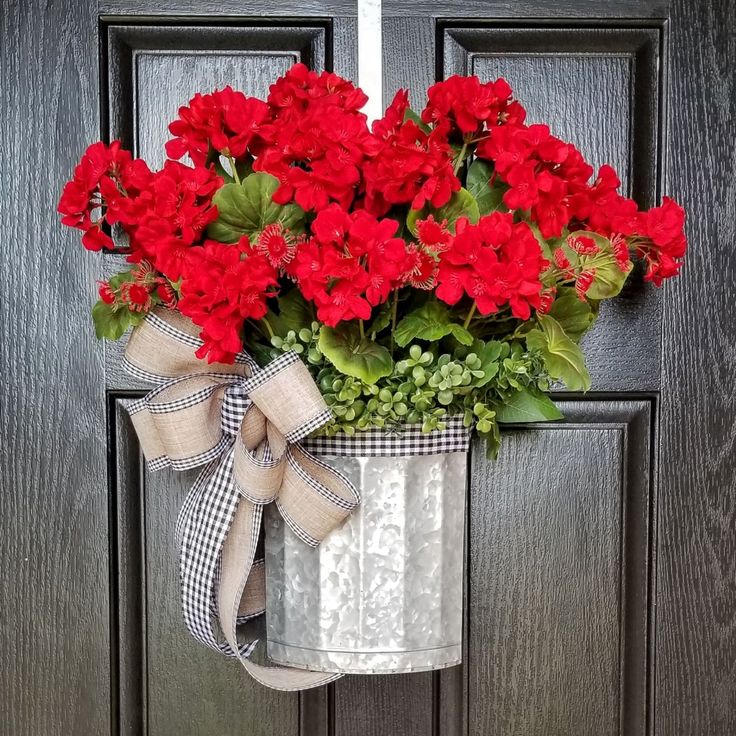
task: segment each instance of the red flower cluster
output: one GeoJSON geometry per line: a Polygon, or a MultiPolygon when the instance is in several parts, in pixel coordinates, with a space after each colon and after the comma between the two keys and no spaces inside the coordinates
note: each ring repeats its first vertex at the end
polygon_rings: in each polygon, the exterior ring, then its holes
{"type": "Polygon", "coordinates": [[[281,184],[274,196],[274,201],[283,204],[293,200],[304,209],[319,211],[335,201],[347,210],[353,201],[361,178],[361,168],[367,155],[376,145],[368,129],[365,115],[358,112],[367,100],[365,94],[351,83],[327,71],[319,75],[309,70],[302,64],[297,64],[272,86],[268,98],[270,117],[268,123],[261,127],[260,132],[267,144],[253,167],[276,176],[281,184]]]}
{"type": "Polygon", "coordinates": [[[363,210],[349,214],[337,205],[332,205],[319,213],[312,225],[313,239],[298,246],[295,258],[287,268],[295,280],[303,296],[317,305],[317,317],[327,325],[334,326],[345,320],[370,318],[372,307],[384,302],[392,291],[404,283],[408,265],[406,243],[400,238],[394,237],[399,223],[389,219],[379,220],[363,210]]]}
{"type": "Polygon", "coordinates": [[[136,197],[150,184],[151,173],[144,161],[133,158],[130,152],[122,149],[118,140],[108,146],[101,141],[88,147],[74,171],[74,176],[65,186],[57,208],[62,217],[62,224],[85,231],[81,242],[89,250],[98,251],[103,248],[112,249],[114,245],[111,237],[103,229],[104,224],[112,225],[120,219],[119,207],[125,203],[127,197],[136,197]]]}
{"type": "Polygon", "coordinates": [[[132,249],[130,260],[147,259],[170,280],[175,281],[182,277],[187,252],[200,241],[207,225],[217,218],[217,209],[211,205],[212,196],[222,184],[222,180],[211,169],[200,167],[191,168],[175,161],[167,161],[162,170],[153,174],[147,188],[138,195],[125,201],[125,206],[121,208],[120,221],[127,226],[132,249]]]}
{"type": "Polygon", "coordinates": [[[113,240],[102,228],[103,224],[122,223],[129,237],[130,253],[129,260],[136,262],[145,260],[170,280],[177,281],[181,276],[186,251],[199,241],[206,226],[217,217],[217,210],[211,206],[211,198],[223,182],[211,169],[199,166],[192,168],[174,161],[167,161],[161,171],[152,174],[145,163],[120,147],[120,142],[116,141],[111,144],[97,143],[89,147],[76,170],[74,178],[65,186],[58,208],[63,215],[62,223],[85,230],[83,243],[88,249],[113,248],[113,240]]]}
{"type": "Polygon", "coordinates": [[[233,362],[235,356],[242,348],[242,330],[245,320],[262,318],[267,312],[267,298],[276,294],[275,288],[278,283],[278,274],[267,258],[252,247],[246,236],[236,245],[228,245],[213,241],[205,241],[204,245],[191,248],[187,255],[181,290],[181,296],[178,306],[181,312],[203,328],[201,334],[204,344],[197,352],[198,357],[207,359],[211,362],[233,362]]]}
{"type": "Polygon", "coordinates": [[[459,131],[464,137],[479,136],[485,129],[504,124],[522,124],[526,114],[522,106],[516,101],[511,101],[512,89],[503,78],[484,84],[475,76],[465,77],[454,75],[445,80],[437,83],[428,89],[428,101],[421,115],[424,123],[431,124],[452,134],[459,131]]]}
{"type": "Polygon", "coordinates": [[[543,257],[540,247],[532,231],[526,223],[514,223],[512,214],[502,214],[497,212],[481,218],[475,226],[463,217],[457,223],[455,236],[449,248],[440,254],[436,297],[453,306],[465,295],[471,298],[482,316],[494,313],[508,303],[514,317],[526,320],[531,316],[531,308],[541,307],[542,284],[539,277],[549,264],[543,257]]]}
{"type": "Polygon", "coordinates": [[[648,211],[639,211],[635,202],[619,193],[620,182],[613,169],[605,164],[591,183],[593,170],[574,146],[552,135],[546,125],[526,125],[524,110],[503,78],[484,84],[476,77],[451,77],[432,86],[420,117],[410,110],[407,91],[399,91],[383,117],[369,129],[361,109],[367,98],[359,88],[332,73],[317,74],[298,63],[273,85],[265,102],[228,88],[197,96],[179,110],[166,151],[173,160],[189,154],[193,167],[170,159],[155,173],[116,142],[90,146],[65,187],[59,205],[64,224],[83,230],[83,245],[92,250],[114,247],[107,226],[120,224],[129,237],[129,261],[139,264],[129,275],[101,284],[100,299],[110,307],[145,312],[155,304],[175,306],[202,328],[204,345],[200,353],[211,361],[231,361],[242,346],[243,324],[266,315],[268,300],[292,280],[305,298],[315,303],[319,320],[331,327],[351,319],[365,319],[397,289],[407,287],[435,292],[435,296],[468,316],[468,309],[487,316],[507,307],[518,320],[551,309],[558,284],[573,284],[582,300],[613,262],[628,275],[634,253],[646,262],[646,278],[656,284],[678,273],[686,249],[683,209],[670,199],[648,211]],[[280,181],[272,201],[281,205],[294,202],[307,212],[304,236],[288,231],[273,214],[273,202],[235,226],[245,235],[235,246],[205,239],[206,227],[220,216],[227,221],[225,197],[219,214],[212,197],[223,185],[220,156],[227,156],[233,180],[250,169],[271,174],[280,181]],[[453,208],[417,216],[416,210],[436,210],[447,204],[467,179],[466,157],[474,156],[492,163],[490,186],[502,188],[505,213],[495,212],[471,224],[472,194],[453,200],[453,208]],[[549,243],[554,264],[547,264],[537,237],[567,240],[549,243]],[[456,201],[467,218],[452,212],[456,201]],[[399,219],[407,224],[398,238],[399,219]]]}
{"type": "Polygon", "coordinates": [[[397,93],[384,118],[373,125],[373,132],[381,140],[377,151],[366,163],[364,169],[366,197],[365,205],[368,210],[379,216],[386,213],[392,205],[409,204],[414,209],[420,209],[427,203],[439,208],[448,202],[453,192],[460,190],[461,184],[453,170],[452,152],[444,130],[438,128],[428,133],[410,119],[404,120],[408,104],[407,92],[402,90],[397,93]]]}
{"type": "Polygon", "coordinates": [[[646,278],[659,286],[663,280],[678,275],[687,246],[683,231],[685,215],[683,208],[668,197],[664,197],[662,205],[641,214],[639,220],[639,233],[644,237],[639,239],[637,246],[638,255],[644,258],[647,264],[646,278]]]}
{"type": "Polygon", "coordinates": [[[510,187],[503,197],[504,204],[511,210],[530,210],[532,219],[538,226],[543,237],[559,237],[574,215],[571,204],[574,195],[585,190],[593,170],[574,146],[551,135],[547,125],[533,125],[509,124],[496,127],[487,138],[478,144],[477,156],[493,160],[496,174],[510,187]]]}
{"type": "Polygon", "coordinates": [[[249,148],[257,149],[259,129],[269,115],[268,105],[257,98],[248,97],[228,86],[211,94],[197,94],[187,105],[178,109],[179,118],[170,124],[169,131],[176,137],[166,144],[167,155],[174,159],[179,159],[188,153],[195,165],[204,166],[211,149],[236,159],[245,155],[249,148]]]}

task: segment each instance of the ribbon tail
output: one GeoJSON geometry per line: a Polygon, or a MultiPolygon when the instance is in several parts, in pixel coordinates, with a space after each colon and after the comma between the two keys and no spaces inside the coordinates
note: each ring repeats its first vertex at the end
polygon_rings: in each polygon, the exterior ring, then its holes
{"type": "Polygon", "coordinates": [[[177,523],[177,534],[179,538],[182,606],[185,623],[192,636],[212,649],[227,654],[232,654],[226,644],[219,641],[212,624],[213,594],[218,571],[220,553],[236,510],[240,496],[232,481],[233,447],[223,456],[206,467],[199,476],[186,500],[177,523]]]}
{"type": "Polygon", "coordinates": [[[218,599],[218,613],[222,630],[228,644],[243,666],[253,678],[263,685],[277,690],[292,691],[302,690],[320,686],[336,680],[343,675],[335,673],[314,672],[279,666],[266,666],[249,661],[248,657],[252,654],[259,640],[255,639],[244,644],[238,643],[237,630],[238,617],[251,612],[253,616],[265,608],[265,579],[262,572],[263,566],[259,564],[254,567],[255,552],[261,527],[263,505],[251,503],[247,498],[241,498],[222,550],[220,585],[218,599]]]}

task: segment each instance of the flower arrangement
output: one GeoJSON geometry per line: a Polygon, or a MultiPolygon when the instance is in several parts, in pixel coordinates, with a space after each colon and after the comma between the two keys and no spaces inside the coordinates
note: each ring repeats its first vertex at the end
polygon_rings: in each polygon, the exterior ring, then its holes
{"type": "Polygon", "coordinates": [[[591,383],[578,342],[595,321],[601,301],[618,295],[637,260],[644,261],[645,279],[657,285],[678,273],[686,248],[683,210],[670,198],[647,212],[619,193],[619,178],[608,164],[596,173],[574,146],[554,136],[546,125],[525,123],[525,111],[504,79],[482,84],[477,77],[454,76],[431,87],[421,113],[411,110],[406,91],[399,91],[382,118],[369,127],[362,109],[367,96],[350,82],[330,73],[317,74],[298,63],[272,85],[266,102],[228,88],[194,97],[169,127],[168,161],[155,172],[116,142],[88,147],[58,203],[63,223],[83,231],[82,243],[88,250],[113,249],[112,228],[127,236],[129,269],[102,283],[93,313],[97,336],[115,340],[157,306],[178,310],[200,327],[203,344],[197,355],[211,363],[232,363],[243,349],[263,365],[284,351],[294,351],[306,362],[335,418],[323,431],[334,433],[420,422],[425,432],[443,428],[449,416],[460,415],[496,448],[499,423],[560,418],[560,413],[544,391],[555,381],[585,392],[591,383]]]}

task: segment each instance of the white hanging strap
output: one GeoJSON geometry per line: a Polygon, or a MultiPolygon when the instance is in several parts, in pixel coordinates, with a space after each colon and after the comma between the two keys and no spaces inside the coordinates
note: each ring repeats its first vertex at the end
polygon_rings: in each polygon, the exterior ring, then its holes
{"type": "Polygon", "coordinates": [[[362,111],[367,115],[369,125],[375,120],[381,118],[383,114],[382,83],[382,17],[381,0],[358,0],[358,81],[359,85],[369,98],[362,111]]]}

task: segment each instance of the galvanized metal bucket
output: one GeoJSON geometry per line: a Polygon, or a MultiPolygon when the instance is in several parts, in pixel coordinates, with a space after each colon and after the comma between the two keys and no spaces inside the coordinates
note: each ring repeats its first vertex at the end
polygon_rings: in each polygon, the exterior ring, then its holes
{"type": "Polygon", "coordinates": [[[467,451],[419,455],[387,456],[322,455],[322,459],[346,475],[361,492],[361,504],[340,529],[334,531],[316,548],[309,547],[294,534],[275,509],[268,507],[265,523],[267,626],[268,655],[276,663],[312,670],[349,673],[401,673],[445,668],[462,662],[462,630],[463,566],[467,451]]]}

